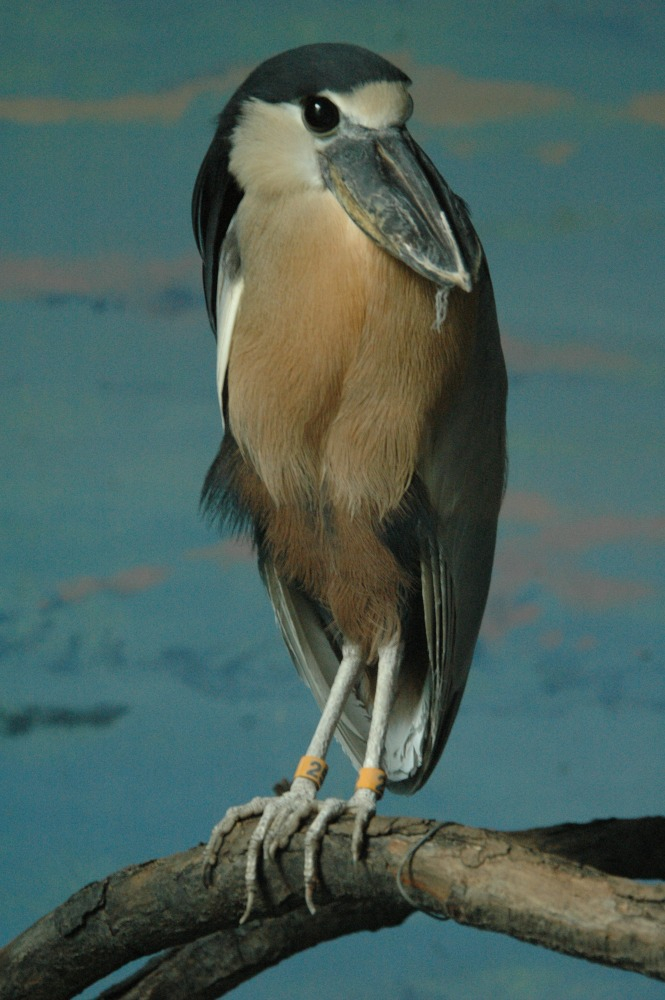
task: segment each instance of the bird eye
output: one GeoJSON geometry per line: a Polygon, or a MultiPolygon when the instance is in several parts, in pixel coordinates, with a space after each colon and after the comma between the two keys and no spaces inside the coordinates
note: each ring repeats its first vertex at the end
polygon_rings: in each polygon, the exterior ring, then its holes
{"type": "Polygon", "coordinates": [[[303,118],[308,129],[313,132],[321,135],[333,132],[340,122],[340,114],[336,105],[326,97],[316,95],[305,98],[303,105],[303,118]]]}

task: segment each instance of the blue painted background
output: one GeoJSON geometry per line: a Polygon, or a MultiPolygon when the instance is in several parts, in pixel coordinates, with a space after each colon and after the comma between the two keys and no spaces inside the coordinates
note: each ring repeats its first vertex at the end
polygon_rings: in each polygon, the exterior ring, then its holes
{"type": "MultiPolygon", "coordinates": [[[[467,694],[445,756],[427,787],[412,800],[386,798],[381,809],[503,828],[662,812],[665,699],[663,684],[663,263],[664,9],[659,2],[344,3],[339,0],[274,3],[22,2],[6,0],[0,13],[0,402],[2,408],[0,525],[0,941],[5,941],[86,882],[132,862],[178,850],[204,839],[224,809],[289,776],[315,725],[316,709],[283,650],[249,552],[213,535],[197,516],[198,491],[219,439],[212,335],[207,326],[189,217],[190,192],[220,106],[251,67],[277,51],[310,41],[351,40],[393,57],[414,79],[414,133],[471,208],[492,268],[511,381],[509,424],[511,467],[492,591],[467,694]]],[[[652,998],[655,983],[417,915],[399,929],[327,945],[280,966],[236,991],[239,997],[488,998],[652,998]]],[[[335,749],[326,791],[348,796],[354,780],[348,761],[335,749]]]]}

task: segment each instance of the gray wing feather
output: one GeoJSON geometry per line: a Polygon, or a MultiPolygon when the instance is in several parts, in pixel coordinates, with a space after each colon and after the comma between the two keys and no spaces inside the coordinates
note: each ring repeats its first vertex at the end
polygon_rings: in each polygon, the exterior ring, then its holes
{"type": "Polygon", "coordinates": [[[404,670],[409,671],[418,657],[429,659],[419,702],[396,699],[386,744],[386,757],[391,760],[406,732],[416,752],[410,773],[396,780],[389,775],[389,786],[396,792],[413,793],[427,780],[443,751],[462,698],[486,602],[493,563],[497,520],[504,487],[505,467],[505,418],[506,376],[490,278],[484,259],[479,271],[479,305],[475,352],[463,387],[424,450],[418,471],[436,516],[437,530],[421,552],[421,588],[425,643],[405,653],[404,670]]]}
{"type": "Polygon", "coordinates": [[[221,249],[216,291],[216,329],[217,351],[216,380],[223,426],[226,424],[224,392],[233,331],[244,288],[239,252],[235,230],[235,215],[230,223],[221,249]]]}

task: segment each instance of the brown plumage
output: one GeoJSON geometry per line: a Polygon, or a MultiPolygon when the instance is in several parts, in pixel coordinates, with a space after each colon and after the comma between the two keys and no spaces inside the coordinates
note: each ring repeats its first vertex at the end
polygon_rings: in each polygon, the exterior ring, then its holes
{"type": "Polygon", "coordinates": [[[245,288],[235,324],[228,368],[228,425],[242,457],[233,472],[237,500],[261,526],[265,552],[286,584],[297,584],[330,611],[336,627],[372,660],[380,646],[400,632],[400,593],[416,585],[381,538],[382,523],[397,516],[415,474],[433,421],[441,421],[473,349],[476,297],[453,290],[444,323],[437,329],[431,284],[367,240],[333,198],[295,197],[269,212],[260,199],[245,197],[238,210],[237,235],[243,250],[245,288]],[[341,248],[331,257],[328,247],[341,248]]]}

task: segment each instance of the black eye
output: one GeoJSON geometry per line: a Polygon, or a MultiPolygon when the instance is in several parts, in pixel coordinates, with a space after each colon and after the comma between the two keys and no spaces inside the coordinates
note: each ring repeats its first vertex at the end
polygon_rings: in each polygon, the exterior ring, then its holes
{"type": "Polygon", "coordinates": [[[303,104],[303,116],[306,126],[313,132],[320,134],[330,133],[338,126],[340,119],[339,111],[336,105],[326,97],[316,95],[305,98],[303,104]]]}

